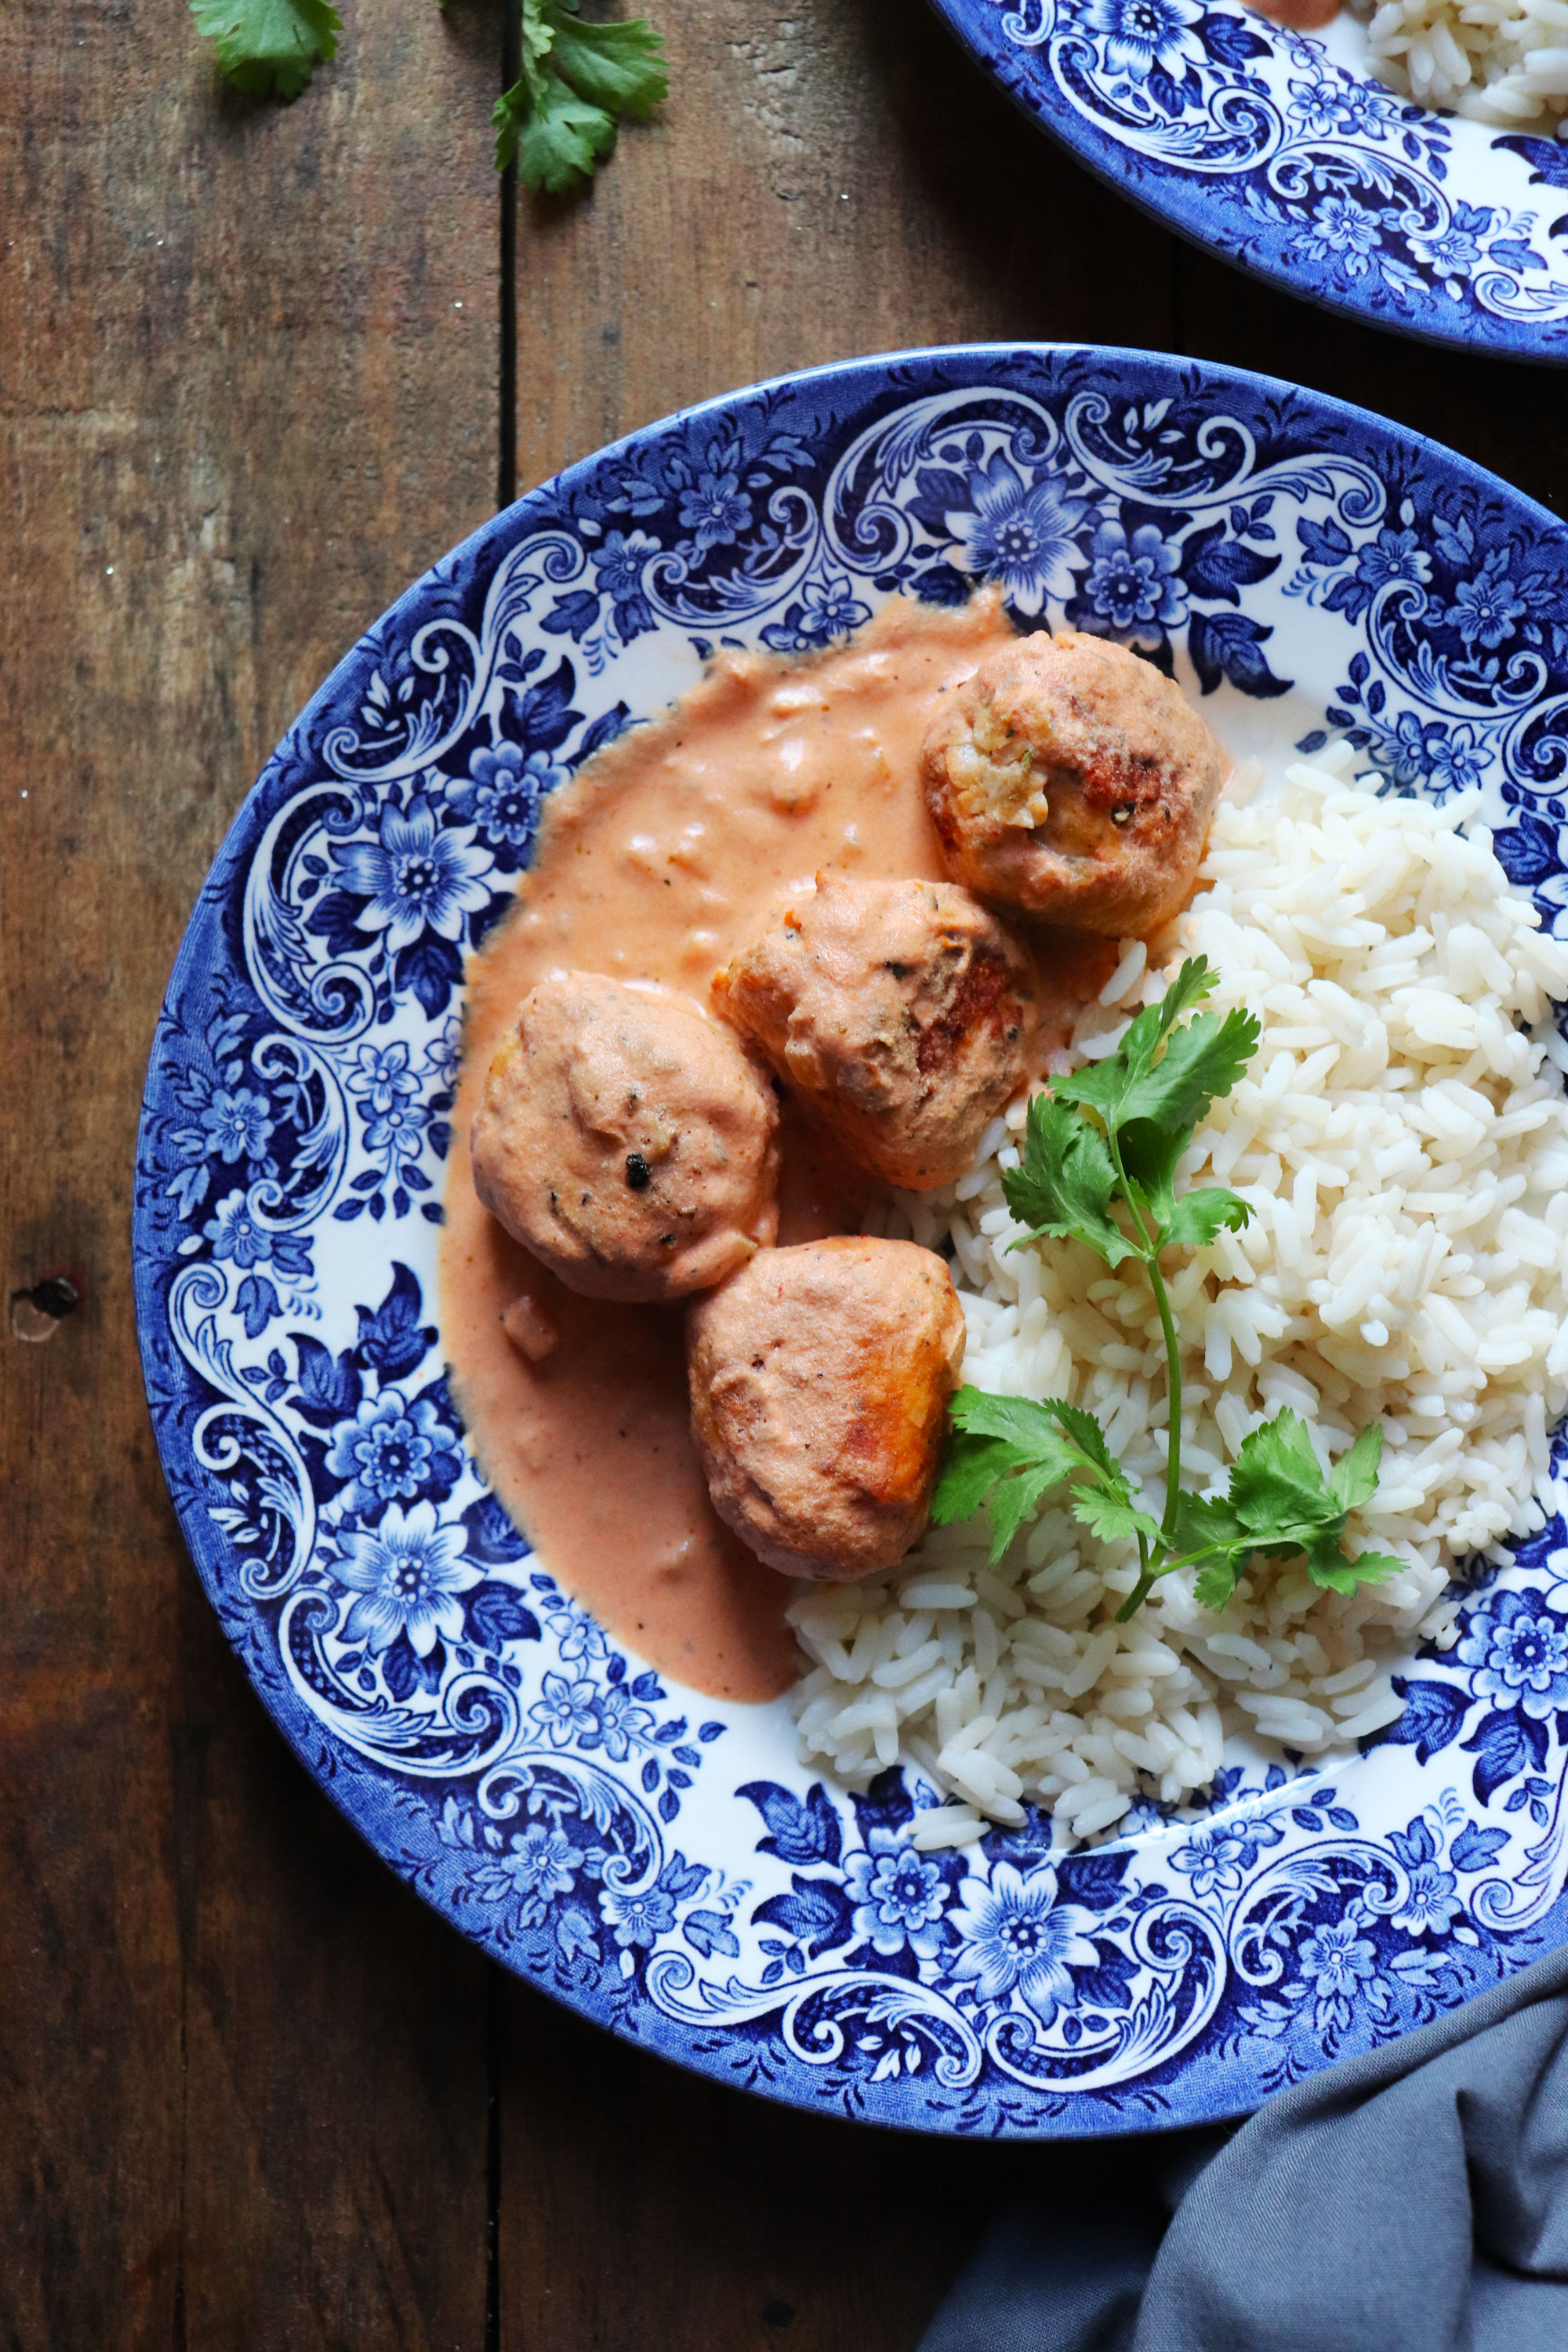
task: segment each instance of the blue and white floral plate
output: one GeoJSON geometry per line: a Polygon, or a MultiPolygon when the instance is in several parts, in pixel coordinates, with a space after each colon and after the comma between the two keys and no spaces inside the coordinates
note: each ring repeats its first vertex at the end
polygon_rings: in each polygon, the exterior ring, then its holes
{"type": "Polygon", "coordinates": [[[366,635],[290,730],[245,803],[203,892],[172,976],[149,1074],[137,1162],[134,1236],[140,1336],[155,1433],[182,1524],[214,1606],[265,1704],[335,1801],[401,1876],[489,1953],[584,2013],[688,2064],[778,2097],[926,2130],[1032,2135],[1134,2131],[1237,2114],[1293,2076],[1424,2021],[1559,1941],[1568,1922],[1568,1533],[1560,1517],[1474,1600],[1457,1650],[1410,1663],[1404,1719],[1334,1778],[1231,1767],[1197,1822],[1142,1811],[1132,1833],[1099,1851],[1052,1854],[1048,1823],[924,1858],[908,1834],[930,1791],[892,1773],[850,1801],[798,1767],[788,1707],[716,1704],[615,1647],[530,1553],[477,1476],[442,1374],[434,1289],[466,952],[508,904],[546,794],[605,739],[690,686],[716,645],[810,649],[860,624],[898,587],[942,601],[998,578],[1021,621],[1065,621],[1139,645],[1177,674],[1237,752],[1348,739],[1387,789],[1486,787],[1507,868],[1553,921],[1568,900],[1568,533],[1500,482],[1369,415],[1257,377],[1119,351],[976,348],[869,361],[750,390],[650,428],[535,491],[441,562],[366,635]]]}
{"type": "Polygon", "coordinates": [[[933,0],[956,33],[1023,109],[1113,186],[1173,227],[1290,292],[1397,331],[1528,359],[1568,361],[1568,144],[1537,133],[1504,132],[1410,104],[1369,76],[1363,26],[1344,15],[1324,34],[1308,37],[1270,23],[1235,0],[933,0]]]}

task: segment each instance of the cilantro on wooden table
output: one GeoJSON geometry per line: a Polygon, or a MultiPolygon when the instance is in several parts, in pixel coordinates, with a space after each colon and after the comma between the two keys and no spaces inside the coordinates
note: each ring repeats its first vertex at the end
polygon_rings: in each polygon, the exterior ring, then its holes
{"type": "MultiPolygon", "coordinates": [[[[520,177],[531,192],[557,194],[586,183],[614,149],[620,117],[644,118],[665,98],[668,80],[661,37],[646,19],[587,23],[579,13],[581,0],[517,0],[521,18],[521,75],[498,101],[493,113],[498,170],[516,160],[520,177]]],[[[335,57],[342,21],[329,0],[189,0],[199,34],[215,40],[219,68],[234,87],[250,95],[293,100],[309,82],[315,65],[335,57]]]]}
{"type": "Polygon", "coordinates": [[[1101,1540],[1137,1543],[1140,1580],[1117,1616],[1133,1616],[1159,1576],[1196,1566],[1195,1595],[1205,1605],[1222,1610],[1251,1559],[1304,1556],[1313,1581],[1343,1593],[1392,1574],[1405,1564],[1389,1554],[1344,1552],[1345,1517],[1374,1495],[1384,1432],[1370,1425],[1326,1477],[1302,1420],[1284,1410],[1243,1441],[1224,1497],[1199,1496],[1180,1486],[1182,1381],[1176,1330],[1160,1258],[1171,1247],[1201,1247],[1251,1221],[1249,1204],[1224,1187],[1175,1190],[1175,1168],[1213,1102],[1231,1093],[1258,1046],[1260,1024],[1246,1011],[1181,1017],[1211,994],[1214,976],[1204,957],[1187,961],[1160,1004],[1139,1013],[1113,1055],[1050,1083],[1030,1104],[1019,1168],[1002,1176],[1008,1208],[1030,1230],[1010,1246],[1053,1237],[1082,1242],[1113,1268],[1132,1258],[1142,1262],[1155,1298],[1167,1357],[1168,1439],[1164,1511],[1156,1522],[1111,1454],[1105,1430],[1092,1413],[1058,1399],[1037,1403],[963,1387],[952,1400],[952,1433],[932,1511],[941,1525],[987,1510],[995,1561],[1052,1488],[1067,1484],[1073,1515],[1101,1540]]]}
{"type": "Polygon", "coordinates": [[[492,118],[497,131],[496,163],[501,169],[516,156],[520,176],[531,192],[560,193],[587,180],[615,147],[618,116],[643,118],[666,96],[667,81],[661,37],[646,20],[587,24],[577,13],[578,0],[521,0],[521,76],[498,102],[492,118]]]}
{"type": "Polygon", "coordinates": [[[328,0],[191,0],[191,12],[200,34],[216,41],[218,68],[234,87],[247,94],[293,100],[310,80],[315,63],[330,61],[335,55],[342,21],[328,0]]]}

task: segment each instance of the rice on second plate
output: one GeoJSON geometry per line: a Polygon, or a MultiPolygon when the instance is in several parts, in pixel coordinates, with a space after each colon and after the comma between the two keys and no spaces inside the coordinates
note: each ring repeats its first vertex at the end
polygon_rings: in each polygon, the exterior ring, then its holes
{"type": "MultiPolygon", "coordinates": [[[[1255,1212],[1247,1231],[1168,1260],[1185,1382],[1182,1443],[1185,1483],[1217,1492],[1247,1433],[1282,1406],[1301,1413],[1330,1462],[1373,1419],[1386,1431],[1379,1492],[1349,1535],[1408,1559],[1407,1571],[1347,1598],[1318,1590],[1300,1562],[1255,1569],[1222,1615],[1194,1601],[1191,1570],[1166,1577],[1132,1622],[1113,1622],[1136,1571],[1129,1549],[1099,1544],[1060,1507],[1047,1507],[993,1570],[984,1519],[931,1532],[896,1571],[866,1584],[811,1590],[789,1612],[811,1664],[794,1692],[803,1756],[858,1783],[902,1756],[957,1801],[921,1817],[918,1844],[962,1843],[1040,1803],[1077,1837],[1103,1833],[1143,1796],[1175,1804],[1211,1782],[1228,1741],[1328,1758],[1400,1714],[1389,1673],[1422,1642],[1452,1640],[1451,1568],[1542,1525],[1552,1426],[1568,1405],[1568,1059],[1549,1004],[1568,995],[1568,946],[1550,939],[1499,866],[1472,793],[1441,806],[1357,790],[1342,750],[1289,769],[1278,793],[1256,799],[1257,776],[1234,781],[1217,812],[1198,895],[1150,967],[1137,942],[1075,1033],[1075,1059],[1113,1051],[1138,1006],[1158,1001],[1184,952],[1204,952],[1219,973],[1213,1006],[1248,1006],[1264,1024],[1251,1070],[1196,1137],[1181,1173],[1232,1186],[1255,1212]]],[[[1157,1515],[1166,1457],[1163,1360],[1156,1308],[1136,1265],[1115,1274],[1080,1245],[1052,1241],[1018,1250],[999,1176],[1016,1161],[1023,1103],[994,1123],[973,1171],[947,1192],[903,1198],[891,1228],[951,1254],[969,1328],[964,1380],[983,1389],[1091,1406],[1157,1515]]]]}
{"type": "Polygon", "coordinates": [[[1355,12],[1367,21],[1370,62],[1376,77],[1403,96],[1500,128],[1538,126],[1555,131],[1568,114],[1568,0],[1380,0],[1351,1],[1355,12]]]}

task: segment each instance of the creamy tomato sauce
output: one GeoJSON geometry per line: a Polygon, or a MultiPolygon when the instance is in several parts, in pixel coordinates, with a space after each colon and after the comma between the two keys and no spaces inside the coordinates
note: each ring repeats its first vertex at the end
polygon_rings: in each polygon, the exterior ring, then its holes
{"type": "MultiPolygon", "coordinates": [[[[712,975],[761,925],[780,894],[827,868],[867,878],[945,877],[919,781],[919,749],[941,698],[1013,634],[991,591],[953,610],[897,598],[845,649],[805,662],[757,656],[723,656],[668,715],[606,747],[551,800],[516,908],[468,965],[466,1022],[441,1254],[440,1327],[456,1398],[484,1474],[547,1568],[608,1630],[658,1666],[712,1696],[761,1701],[793,1680],[796,1650],[782,1614],[794,1588],[754,1559],[712,1513],[690,1438],[680,1306],[631,1307],[574,1297],[485,1213],[473,1192],[467,1145],[487,1069],[524,995],[552,970],[575,969],[679,987],[706,1005],[712,975]],[[508,1338],[500,1317],[524,1293],[555,1339],[535,1361],[508,1338]]],[[[858,1229],[878,1199],[875,1181],[846,1167],[785,1110],[780,1243],[858,1229]]],[[[1113,946],[1056,940],[1041,979],[1058,1015],[1043,1025],[1047,1050],[1116,959],[1113,946]]]]}

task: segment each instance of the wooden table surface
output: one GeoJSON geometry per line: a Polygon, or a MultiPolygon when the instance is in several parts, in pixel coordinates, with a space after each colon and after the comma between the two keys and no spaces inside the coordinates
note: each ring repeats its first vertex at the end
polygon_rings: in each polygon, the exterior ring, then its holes
{"type": "Polygon", "coordinates": [[[338,656],[405,585],[519,488],[676,405],[781,371],[867,351],[966,339],[1089,339],[1232,360],[1359,401],[1456,446],[1563,511],[1568,445],[1562,376],[1419,349],[1277,298],[1152,226],[1016,118],[915,0],[647,0],[668,41],[673,95],[580,202],[515,205],[491,170],[488,115],[502,75],[502,15],[486,0],[345,0],[342,53],[292,109],[225,93],[179,0],[9,0],[0,17],[0,934],[5,1013],[3,1268],[13,1294],[64,1273],[82,1302],[42,1345],[0,1338],[5,1510],[0,1570],[0,2343],[34,2352],[459,2347],[466,2352],[902,2352],[911,2347],[987,2210],[1030,2173],[1030,2152],[898,2137],[756,2104],[612,2041],[491,1967],[378,1864],[290,1758],[223,1642],[177,1535],[149,1430],[134,1349],[128,1226],[134,1124],[156,1008],[184,921],[221,835],[273,741],[338,656]]]}

